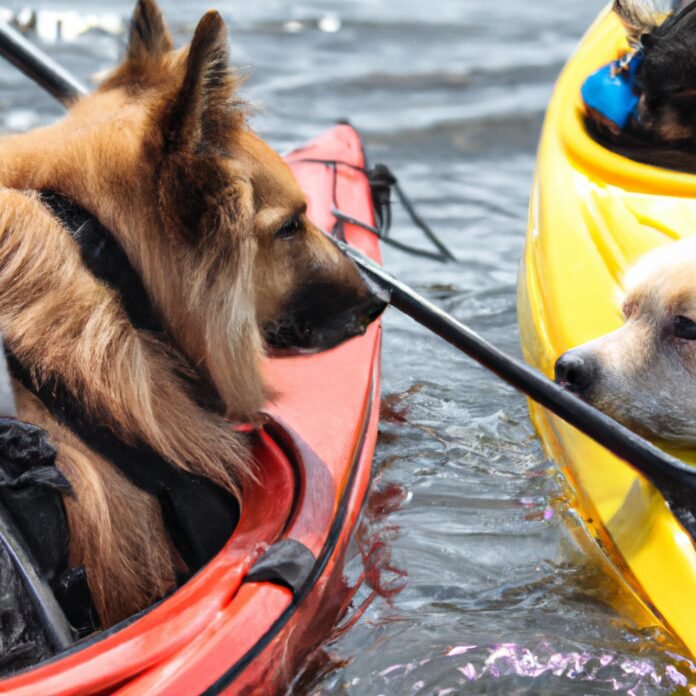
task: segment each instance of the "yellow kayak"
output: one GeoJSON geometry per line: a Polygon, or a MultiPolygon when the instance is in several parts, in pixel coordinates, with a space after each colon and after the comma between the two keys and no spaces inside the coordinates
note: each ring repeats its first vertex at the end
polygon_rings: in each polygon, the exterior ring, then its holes
{"type": "MultiPolygon", "coordinates": [[[[539,150],[535,184],[531,200],[526,250],[520,275],[518,305],[522,347],[526,360],[551,377],[556,358],[566,350],[618,328],[622,322],[619,301],[623,272],[648,250],[696,232],[696,177],[639,164],[604,149],[587,135],[583,123],[580,90],[585,77],[627,51],[625,34],[617,18],[606,10],[593,25],[561,75],[548,110],[539,150]]],[[[670,511],[662,496],[624,463],[541,408],[531,405],[532,418],[549,454],[561,465],[577,495],[577,505],[586,525],[655,620],[669,628],[696,656],[696,552],[693,541],[670,511]]]]}

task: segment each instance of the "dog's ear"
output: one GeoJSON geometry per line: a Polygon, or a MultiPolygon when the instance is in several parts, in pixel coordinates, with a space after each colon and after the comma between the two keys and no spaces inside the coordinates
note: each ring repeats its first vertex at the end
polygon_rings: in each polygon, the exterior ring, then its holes
{"type": "Polygon", "coordinates": [[[627,32],[629,42],[634,48],[645,47],[642,39],[653,34],[656,30],[672,28],[681,24],[696,8],[695,0],[613,0],[613,10],[620,18],[627,32]]]}
{"type": "Polygon", "coordinates": [[[227,29],[220,14],[212,10],[202,18],[196,29],[186,62],[183,84],[171,111],[167,126],[169,146],[175,151],[194,153],[209,147],[216,148],[223,147],[239,117],[239,110],[235,108],[234,96],[238,81],[230,65],[227,29]]]}
{"type": "Polygon", "coordinates": [[[158,56],[173,50],[173,43],[159,8],[154,0],[138,0],[131,21],[128,47],[127,52],[127,60],[137,62],[145,60],[148,56],[158,56]]]}

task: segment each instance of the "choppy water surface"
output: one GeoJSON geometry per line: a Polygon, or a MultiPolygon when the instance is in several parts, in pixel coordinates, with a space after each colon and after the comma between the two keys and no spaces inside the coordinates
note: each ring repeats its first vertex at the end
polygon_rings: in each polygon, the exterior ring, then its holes
{"type": "MultiPolygon", "coordinates": [[[[636,607],[579,527],[561,477],[543,457],[521,397],[402,317],[390,312],[385,319],[384,372],[385,406],[373,494],[348,572],[355,578],[364,572],[361,553],[371,548],[380,568],[368,568],[368,581],[356,597],[352,624],[331,639],[292,689],[317,694],[536,694],[671,693],[693,680],[689,665],[661,631],[636,627],[636,607]]],[[[230,23],[235,60],[249,71],[248,96],[263,107],[254,122],[260,131],[283,151],[347,116],[364,133],[371,160],[387,161],[462,262],[448,267],[386,251],[386,266],[503,348],[518,355],[515,303],[516,272],[522,248],[536,143],[553,80],[601,5],[601,0],[526,1],[434,0],[317,0],[304,2],[221,0],[216,4],[230,23]]],[[[121,52],[129,3],[66,2],[36,4],[21,14],[57,58],[84,79],[112,65],[121,52]],[[83,35],[85,24],[99,27],[83,35]]],[[[0,127],[19,130],[46,122],[60,114],[60,108],[10,68],[0,64],[0,127]]],[[[205,6],[173,0],[161,3],[180,42],[187,38],[205,6]]],[[[398,213],[398,236],[415,241],[415,229],[398,213]]],[[[23,4],[6,5],[16,15],[23,4]]]]}

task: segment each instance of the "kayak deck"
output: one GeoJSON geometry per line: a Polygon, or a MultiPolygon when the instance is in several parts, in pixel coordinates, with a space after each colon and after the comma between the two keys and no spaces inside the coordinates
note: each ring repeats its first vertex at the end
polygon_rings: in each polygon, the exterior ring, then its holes
{"type": "MultiPolygon", "coordinates": [[[[556,358],[569,349],[618,328],[623,323],[619,305],[623,272],[649,250],[696,232],[696,176],[664,170],[631,161],[601,147],[584,129],[580,87],[587,76],[628,50],[623,29],[617,18],[606,10],[591,28],[560,77],[547,113],[538,156],[536,177],[530,205],[527,241],[518,287],[518,312],[524,358],[551,377],[556,358]]],[[[609,557],[656,620],[668,626],[683,641],[692,654],[696,654],[696,557],[693,541],[672,514],[662,496],[627,465],[543,409],[531,403],[532,418],[549,454],[561,465],[577,495],[580,514],[609,557]]]]}
{"type": "MultiPolygon", "coordinates": [[[[272,692],[288,686],[303,660],[327,635],[343,609],[347,591],[342,578],[343,559],[367,491],[378,425],[380,394],[380,323],[375,321],[364,335],[321,354],[268,359],[264,371],[276,397],[267,406],[269,424],[257,434],[254,455],[259,465],[259,480],[244,491],[239,524],[223,551],[184,586],[141,615],[79,643],[71,651],[0,683],[1,691],[16,694],[152,694],[272,692]],[[244,581],[255,563],[281,541],[300,549],[296,584],[267,580],[244,581]]],[[[351,127],[342,124],[287,158],[307,195],[312,219],[329,231],[334,227],[331,210],[336,205],[356,219],[374,224],[371,192],[365,175],[358,170],[302,161],[307,158],[345,161],[359,168],[365,164],[359,136],[351,127]]],[[[380,255],[377,237],[355,226],[345,226],[346,239],[379,262],[380,255]]]]}

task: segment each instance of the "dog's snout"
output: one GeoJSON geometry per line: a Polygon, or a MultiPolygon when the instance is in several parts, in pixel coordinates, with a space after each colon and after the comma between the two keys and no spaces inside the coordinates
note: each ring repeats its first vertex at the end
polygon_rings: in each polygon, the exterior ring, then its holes
{"type": "Polygon", "coordinates": [[[560,357],[557,361],[555,367],[555,381],[560,385],[575,393],[581,394],[587,391],[593,385],[597,370],[596,360],[587,354],[576,351],[569,351],[560,357]]]}
{"type": "Polygon", "coordinates": [[[380,297],[375,295],[371,295],[363,307],[361,314],[367,324],[371,323],[380,317],[389,304],[380,297]]]}
{"type": "Polygon", "coordinates": [[[357,289],[326,282],[321,282],[306,286],[292,298],[286,307],[279,322],[270,322],[263,327],[267,344],[273,349],[284,351],[299,350],[303,351],[326,350],[332,348],[349,339],[366,333],[369,325],[379,317],[388,305],[383,298],[363,287],[357,289]]]}

